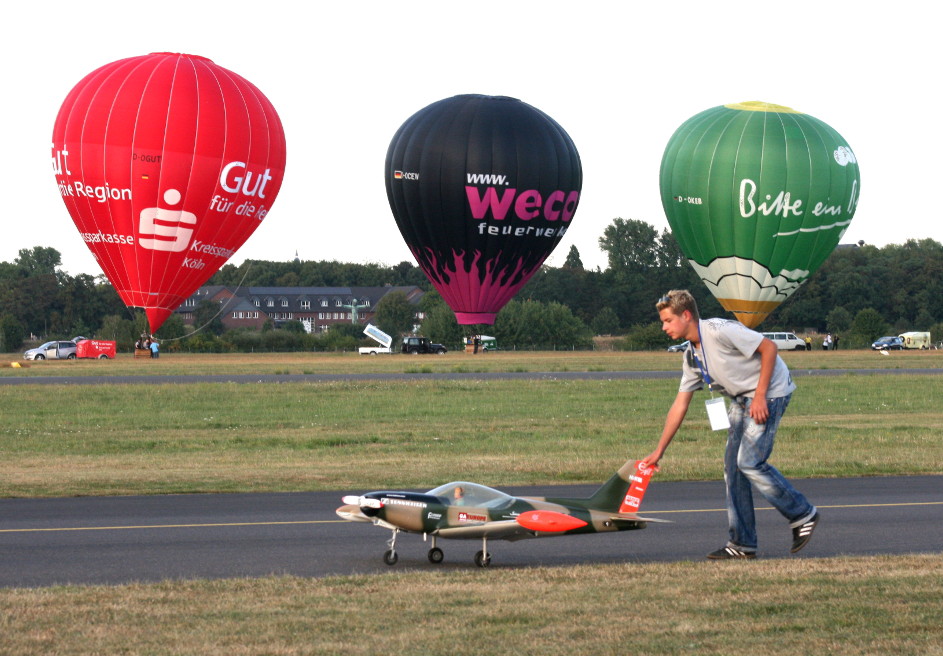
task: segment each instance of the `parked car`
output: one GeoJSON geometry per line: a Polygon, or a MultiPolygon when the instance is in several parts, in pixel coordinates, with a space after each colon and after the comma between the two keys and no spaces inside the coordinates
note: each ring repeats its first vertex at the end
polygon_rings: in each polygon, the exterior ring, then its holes
{"type": "Polygon", "coordinates": [[[434,343],[425,337],[406,337],[403,339],[402,350],[403,353],[416,354],[425,353],[444,354],[448,351],[442,344],[434,343]]]}
{"type": "Polygon", "coordinates": [[[682,352],[687,349],[690,343],[689,341],[684,341],[683,343],[671,345],[667,349],[668,352],[682,352]]]}
{"type": "Polygon", "coordinates": [[[874,350],[902,350],[904,347],[903,339],[898,336],[884,336],[872,343],[871,348],[874,350]]]}
{"type": "Polygon", "coordinates": [[[761,334],[765,337],[774,342],[780,351],[791,350],[806,350],[806,343],[793,333],[789,332],[770,332],[761,334]]]}
{"type": "Polygon", "coordinates": [[[36,348],[28,350],[24,353],[24,359],[29,360],[62,359],[76,359],[77,347],[76,342],[70,341],[54,341],[45,342],[46,343],[36,348]]]}

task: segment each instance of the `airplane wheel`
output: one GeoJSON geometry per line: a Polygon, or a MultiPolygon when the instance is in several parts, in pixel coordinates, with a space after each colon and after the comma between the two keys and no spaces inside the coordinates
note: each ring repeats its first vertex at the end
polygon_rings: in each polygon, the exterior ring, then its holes
{"type": "Polygon", "coordinates": [[[474,561],[476,565],[483,568],[489,566],[491,562],[491,558],[490,554],[486,554],[482,551],[478,551],[474,557],[474,561]]]}
{"type": "Polygon", "coordinates": [[[430,562],[434,564],[438,564],[442,562],[444,558],[444,552],[439,547],[433,547],[428,553],[428,558],[430,562]]]}
{"type": "Polygon", "coordinates": [[[383,560],[386,565],[392,566],[396,564],[398,560],[398,554],[394,550],[390,549],[385,552],[383,556],[383,560]]]}

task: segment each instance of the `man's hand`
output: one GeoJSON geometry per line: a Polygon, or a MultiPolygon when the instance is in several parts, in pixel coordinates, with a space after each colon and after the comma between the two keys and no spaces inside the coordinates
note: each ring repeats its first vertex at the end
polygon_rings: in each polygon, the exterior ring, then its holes
{"type": "Polygon", "coordinates": [[[757,396],[752,400],[749,413],[754,422],[758,424],[765,424],[769,416],[769,411],[765,397],[757,396]]]}
{"type": "Polygon", "coordinates": [[[650,468],[654,471],[659,471],[658,463],[663,455],[657,451],[656,451],[642,459],[640,462],[644,464],[646,468],[650,468]]]}

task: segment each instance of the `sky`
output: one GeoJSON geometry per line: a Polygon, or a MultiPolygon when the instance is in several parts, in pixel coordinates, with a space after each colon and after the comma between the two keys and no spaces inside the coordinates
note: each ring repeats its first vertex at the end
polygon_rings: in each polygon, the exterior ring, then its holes
{"type": "Polygon", "coordinates": [[[666,143],[680,124],[700,111],[723,104],[755,100],[784,105],[819,118],[840,132],[855,152],[861,171],[860,205],[842,243],[862,241],[879,246],[927,237],[943,242],[933,152],[943,152],[936,97],[943,51],[927,2],[866,3],[837,0],[670,2],[519,0],[461,2],[416,0],[342,2],[170,0],[149,3],[48,0],[42,3],[20,2],[4,7],[4,34],[0,44],[4,92],[0,112],[0,191],[4,206],[0,261],[12,262],[23,248],[50,246],[62,253],[62,269],[71,275],[102,273],[74,226],[58,193],[51,164],[51,133],[58,109],[70,89],[86,74],[109,62],[152,52],[182,52],[206,57],[257,85],[278,110],[286,132],[288,157],[283,185],[268,217],[229,262],[237,265],[247,259],[287,261],[295,258],[392,265],[412,258],[397,229],[386,196],[382,167],[393,134],[408,117],[434,101],[464,93],[513,96],[549,114],[570,134],[580,154],[584,178],[579,207],[567,233],[547,263],[559,267],[574,244],[586,268],[607,268],[598,240],[615,218],[643,220],[661,230],[668,227],[659,196],[658,171],[666,143]]]}

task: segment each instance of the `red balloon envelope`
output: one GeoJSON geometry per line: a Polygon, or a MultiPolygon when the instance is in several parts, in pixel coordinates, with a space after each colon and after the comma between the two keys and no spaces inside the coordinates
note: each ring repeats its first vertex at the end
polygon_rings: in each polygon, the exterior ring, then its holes
{"type": "Polygon", "coordinates": [[[286,158],[285,138],[280,119],[268,99],[250,82],[202,57],[172,53],[156,53],[113,62],[90,73],[71,90],[58,113],[52,137],[53,165],[59,190],[80,234],[126,305],[144,308],[152,331],[156,331],[168,316],[230,258],[267,215],[281,186],[286,158]]]}
{"type": "Polygon", "coordinates": [[[394,136],[387,153],[385,169],[387,195],[398,226],[419,265],[454,312],[459,324],[493,323],[497,313],[531,277],[566,233],[578,203],[582,181],[581,161],[572,140],[558,123],[536,108],[513,98],[475,95],[463,95],[435,102],[409,118],[394,136]]]}

